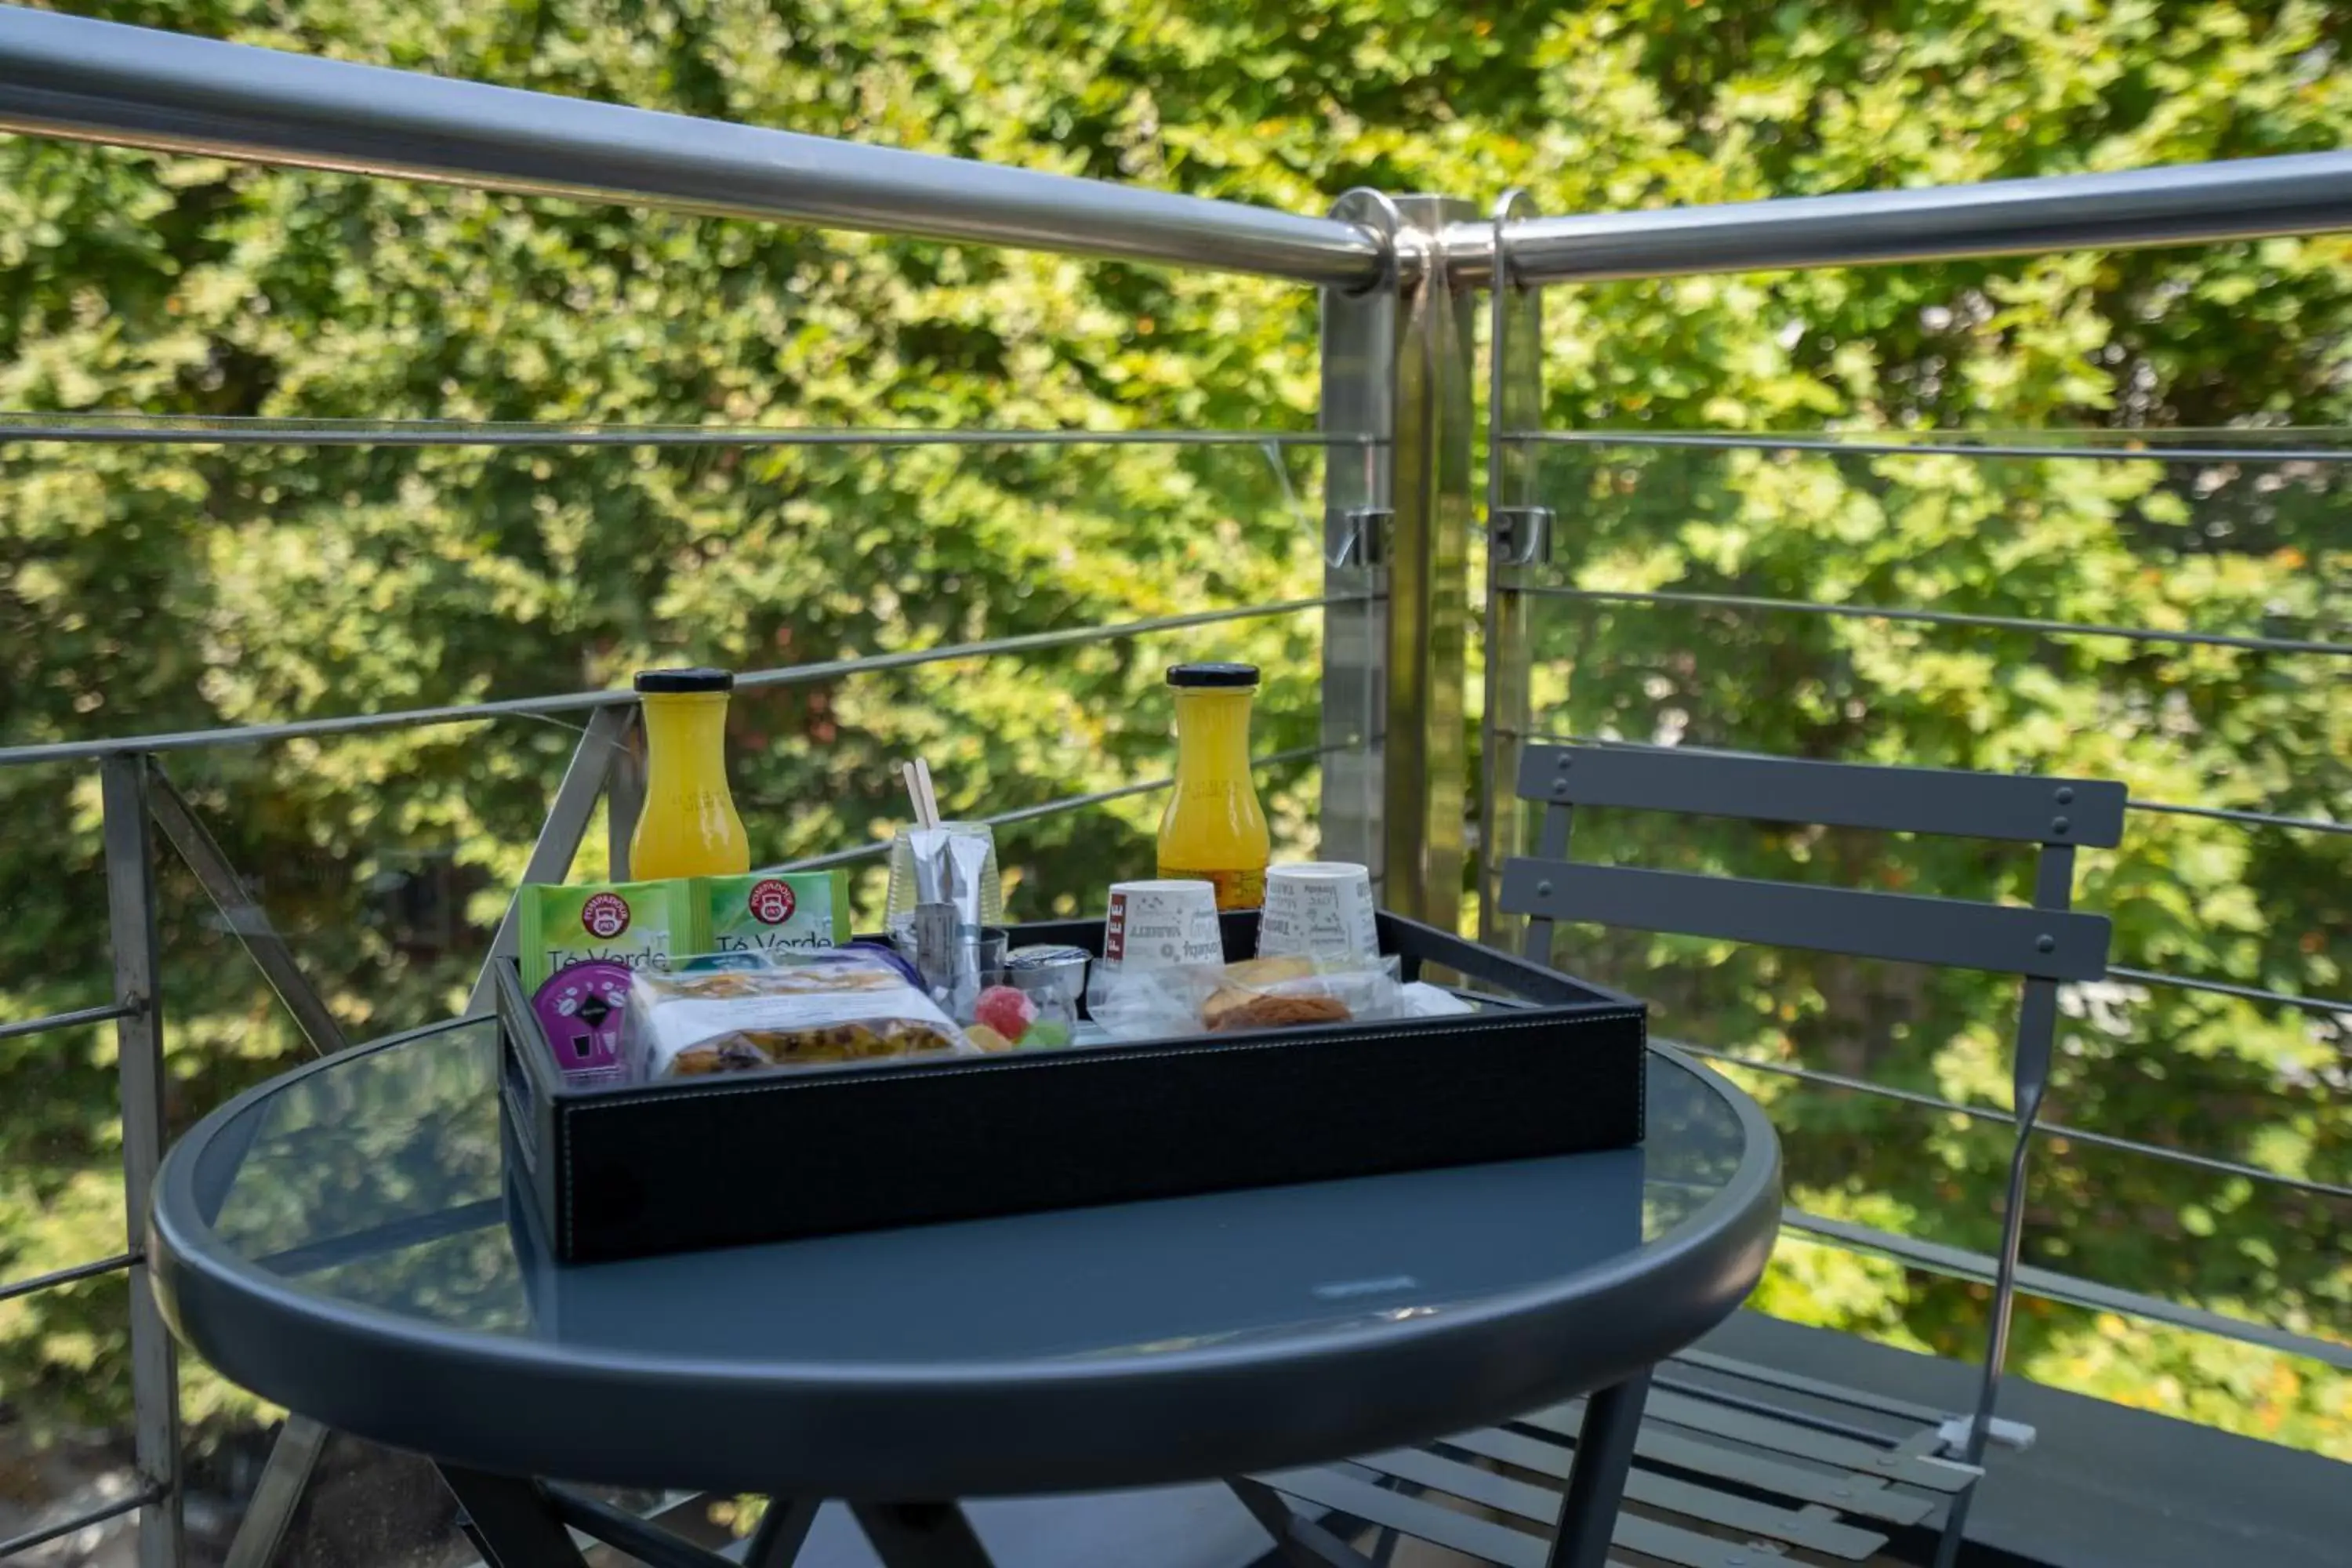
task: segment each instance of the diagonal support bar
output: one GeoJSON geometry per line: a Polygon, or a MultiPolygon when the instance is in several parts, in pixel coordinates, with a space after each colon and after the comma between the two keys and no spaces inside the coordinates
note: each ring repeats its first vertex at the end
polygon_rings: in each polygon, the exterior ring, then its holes
{"type": "Polygon", "coordinates": [[[316,1420],[290,1413],[278,1434],[247,1509],[225,1556],[222,1568],[268,1568],[282,1544],[298,1503],[325,1445],[329,1431],[316,1420]]]}
{"type": "Polygon", "coordinates": [[[235,935],[293,1018],[314,1051],[322,1056],[343,1050],[350,1044],[339,1023],[302,971],[289,945],[277,931],[231,860],[155,758],[148,761],[150,805],[154,819],[223,917],[227,930],[235,935]]]}
{"type": "MultiPolygon", "coordinates": [[[[592,713],[558,789],[520,880],[524,883],[560,881],[566,876],[586,834],[595,806],[617,759],[626,752],[628,731],[636,718],[634,706],[600,707],[592,713]]],[[[517,936],[517,901],[510,897],[495,933],[488,954],[469,996],[467,1011],[472,1016],[491,1010],[491,965],[515,954],[517,936]]]]}

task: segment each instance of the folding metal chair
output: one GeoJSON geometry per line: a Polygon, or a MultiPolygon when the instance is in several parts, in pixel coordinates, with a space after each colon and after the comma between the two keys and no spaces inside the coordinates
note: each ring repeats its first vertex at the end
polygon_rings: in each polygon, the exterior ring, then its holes
{"type": "MultiPolygon", "coordinates": [[[[1538,853],[1504,865],[1497,908],[1528,919],[1525,954],[1550,963],[1555,922],[1566,921],[2021,976],[2024,989],[2014,1038],[2012,1144],[1998,1255],[1979,1260],[1995,1286],[1989,1341],[1972,1411],[1957,1414],[1692,1350],[1655,1373],[1613,1546],[1688,1568],[1747,1568],[1791,1548],[1855,1562],[1870,1558],[1901,1531],[1907,1545],[1933,1541],[1938,1565],[1955,1562],[1988,1442],[2030,1443],[2032,1429],[1993,1418],[2016,1287],[2029,1143],[2046,1090],[2061,984],[2105,974],[2110,922],[2070,910],[2075,848],[2119,843],[2126,793],[2117,783],[1835,763],[1652,747],[1535,746],[1523,753],[1517,794],[1543,806],[1538,853]],[[2039,847],[2032,907],[1574,862],[1568,856],[1578,805],[2009,841],[2039,847]]],[[[1316,1555],[1329,1563],[1338,1545],[1367,1563],[1381,1560],[1402,1535],[1516,1568],[1542,1568],[1571,1466],[1580,1401],[1494,1427],[1329,1468],[1255,1479],[1265,1489],[1327,1513],[1313,1528],[1316,1555]],[[1345,1545],[1352,1532],[1374,1537],[1373,1558],[1345,1545]]],[[[1789,1225],[1931,1267],[1948,1263],[1953,1250],[1790,1211],[1789,1225]]]]}

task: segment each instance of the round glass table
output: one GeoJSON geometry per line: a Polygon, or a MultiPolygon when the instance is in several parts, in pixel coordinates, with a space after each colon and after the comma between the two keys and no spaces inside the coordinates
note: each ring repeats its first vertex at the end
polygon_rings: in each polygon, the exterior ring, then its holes
{"type": "MultiPolygon", "coordinates": [[[[435,1458],[481,1528],[534,1532],[527,1504],[496,1479],[530,1477],[868,1500],[1065,1492],[1242,1475],[1414,1442],[1597,1391],[1587,1421],[1636,1421],[1647,1368],[1726,1318],[1759,1279],[1779,1221],[1778,1143],[1758,1107],[1722,1079],[1663,1049],[1650,1057],[1645,1143],[1636,1148],[575,1266],[539,1255],[505,1185],[498,1113],[497,1025],[482,1017],[397,1037],[290,1071],[218,1110],[175,1146],[156,1181],[151,1247],[158,1292],[174,1330],[228,1379],[324,1425],[435,1458]]],[[[501,1556],[563,1560],[561,1530],[509,1547],[501,1556]]]]}

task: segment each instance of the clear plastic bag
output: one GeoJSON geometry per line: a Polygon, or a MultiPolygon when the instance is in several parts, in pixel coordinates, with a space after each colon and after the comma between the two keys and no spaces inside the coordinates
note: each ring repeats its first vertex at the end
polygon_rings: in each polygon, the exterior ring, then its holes
{"type": "Polygon", "coordinates": [[[1105,981],[1092,1003],[1093,1019],[1116,1039],[1129,1040],[1377,1020],[1402,1016],[1403,1003],[1397,958],[1321,958],[1302,955],[1255,959],[1223,965],[1178,966],[1119,973],[1105,981]]]}
{"type": "Polygon", "coordinates": [[[773,954],[765,967],[694,969],[637,974],[632,983],[622,1031],[622,1052],[632,1082],[768,1069],[896,1061],[916,1057],[973,1054],[962,1032],[885,956],[853,949],[800,954],[773,954]]]}
{"type": "Polygon", "coordinates": [[[1480,1011],[1477,1005],[1440,987],[1423,982],[1413,982],[1402,986],[1400,992],[1400,1016],[1411,1017],[1451,1016],[1470,1015],[1480,1011]]]}
{"type": "Polygon", "coordinates": [[[1116,1040],[1126,1041],[1179,1037],[1202,1033],[1201,1006],[1213,989],[1222,966],[1171,965],[1148,969],[1108,972],[1098,966],[1090,987],[1089,1009],[1092,1021],[1116,1040]]]}

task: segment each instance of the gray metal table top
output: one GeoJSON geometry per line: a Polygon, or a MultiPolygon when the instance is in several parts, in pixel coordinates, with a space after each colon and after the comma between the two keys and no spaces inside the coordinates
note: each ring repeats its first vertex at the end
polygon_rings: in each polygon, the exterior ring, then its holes
{"type": "Polygon", "coordinates": [[[1751,1100],[1684,1058],[1652,1053],[1646,1144],[1635,1149],[1200,1196],[579,1267],[551,1266],[509,1217],[496,1112],[496,1026],[480,1018],[397,1037],[289,1072],[213,1113],[174,1148],[156,1182],[152,1247],[158,1292],[177,1331],[227,1378],[331,1426],[482,1469],[585,1480],[870,1498],[970,1496],[1154,1484],[1319,1461],[1468,1428],[1604,1385],[1690,1342],[1727,1316],[1759,1279],[1779,1219],[1778,1144],[1751,1100]]]}

